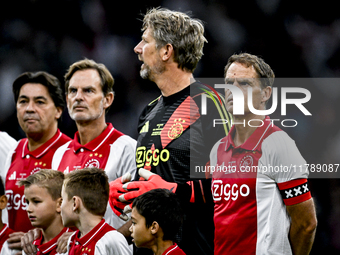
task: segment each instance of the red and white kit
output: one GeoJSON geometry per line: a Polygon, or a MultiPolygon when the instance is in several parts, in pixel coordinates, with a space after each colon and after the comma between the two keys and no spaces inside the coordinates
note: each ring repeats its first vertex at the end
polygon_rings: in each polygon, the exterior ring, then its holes
{"type": "Polygon", "coordinates": [[[283,131],[272,124],[267,116],[263,126],[257,128],[244,144],[235,147],[232,139],[235,133],[235,125],[228,136],[216,143],[211,152],[211,172],[213,172],[212,189],[213,198],[215,203],[214,213],[215,233],[215,254],[243,255],[248,254],[292,254],[288,237],[290,226],[290,221],[285,205],[293,205],[307,200],[311,198],[307,180],[308,174],[304,160],[297,148],[294,141],[283,131]]]}
{"type": "Polygon", "coordinates": [[[4,224],[3,228],[0,231],[0,255],[13,255],[20,251],[16,250],[13,250],[9,249],[7,241],[8,237],[9,239],[9,234],[13,233],[14,232],[13,230],[9,228],[7,224],[4,224]]]}
{"type": "MultiPolygon", "coordinates": [[[[52,162],[52,168],[67,173],[77,169],[92,167],[103,169],[106,173],[110,182],[130,171],[133,178],[136,171],[135,155],[136,145],[136,141],[130,137],[113,128],[112,124],[108,123],[106,129],[97,137],[85,145],[80,145],[78,132],[76,132],[74,139],[57,150],[52,162]]],[[[118,228],[126,222],[122,220],[115,214],[114,214],[110,206],[108,205],[105,217],[106,222],[115,228],[118,228]]]]}
{"type": "Polygon", "coordinates": [[[66,254],[71,255],[106,255],[110,254],[119,255],[132,255],[132,250],[128,246],[128,244],[124,236],[109,225],[103,219],[99,224],[83,237],[79,238],[80,233],[78,229],[68,240],[68,250],[66,254]]]}
{"type": "Polygon", "coordinates": [[[184,251],[175,243],[175,244],[171,246],[167,249],[166,248],[166,252],[165,250],[162,255],[185,255],[184,251]]]}
{"type": "MultiPolygon", "coordinates": [[[[41,234],[39,238],[34,241],[33,240],[33,244],[37,246],[37,251],[36,255],[42,255],[46,254],[51,255],[57,255],[60,253],[57,253],[57,242],[59,238],[63,234],[66,232],[70,232],[74,231],[70,229],[65,227],[58,235],[51,240],[45,243],[43,243],[43,235],[41,234]]],[[[22,255],[26,255],[27,254],[23,251],[22,250],[22,255]]]]}
{"type": "Polygon", "coordinates": [[[9,222],[9,227],[15,231],[21,231],[26,232],[33,228],[28,218],[26,210],[27,206],[24,195],[24,187],[18,187],[18,181],[26,178],[30,175],[33,174],[41,169],[51,169],[51,164],[53,155],[57,148],[63,145],[71,139],[58,130],[54,136],[40,147],[33,151],[28,151],[28,142],[27,138],[20,140],[15,150],[9,153],[4,171],[1,172],[1,177],[5,182],[6,195],[8,199],[7,210],[3,210],[3,220],[5,223],[9,222]],[[8,215],[6,214],[8,209],[8,215]]]}

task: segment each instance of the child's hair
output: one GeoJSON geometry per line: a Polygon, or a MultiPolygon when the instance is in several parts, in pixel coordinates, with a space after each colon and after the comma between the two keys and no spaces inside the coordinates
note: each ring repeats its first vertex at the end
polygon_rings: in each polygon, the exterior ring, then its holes
{"type": "Polygon", "coordinates": [[[132,207],[136,209],[140,215],[144,216],[146,223],[146,227],[150,227],[155,220],[162,229],[163,233],[164,233],[163,240],[171,240],[173,241],[181,226],[183,221],[183,213],[177,196],[173,193],[166,189],[155,189],[147,192],[137,197],[134,201],[132,207]]]}
{"type": "Polygon", "coordinates": [[[1,196],[5,195],[5,191],[4,184],[1,177],[0,178],[0,196],[1,196]]]}
{"type": "Polygon", "coordinates": [[[64,174],[62,172],[54,170],[48,169],[43,169],[29,176],[25,179],[19,181],[19,185],[24,187],[27,188],[34,184],[40,187],[45,188],[46,188],[48,192],[51,196],[53,200],[56,200],[61,197],[61,191],[63,183],[64,178],[64,174]]]}
{"type": "Polygon", "coordinates": [[[82,201],[85,208],[91,213],[97,215],[104,216],[106,209],[108,201],[109,195],[109,187],[108,178],[106,174],[102,169],[94,168],[86,168],[82,169],[76,170],[65,175],[64,190],[70,200],[74,196],[80,197],[82,201]]]}

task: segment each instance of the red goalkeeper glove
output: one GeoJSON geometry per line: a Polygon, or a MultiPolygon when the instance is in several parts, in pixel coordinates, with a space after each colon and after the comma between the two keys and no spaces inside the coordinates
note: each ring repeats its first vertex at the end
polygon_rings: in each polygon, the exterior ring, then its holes
{"type": "Polygon", "coordinates": [[[109,199],[109,203],[111,208],[115,214],[124,220],[128,220],[128,219],[127,215],[123,213],[124,208],[126,205],[126,203],[123,203],[119,201],[119,196],[120,196],[127,191],[123,188],[124,183],[131,181],[131,174],[129,173],[124,174],[124,175],[109,183],[110,187],[109,199]]]}
{"type": "MultiPolygon", "coordinates": [[[[160,176],[149,171],[144,169],[140,169],[139,171],[139,175],[145,179],[147,181],[137,181],[126,183],[121,187],[128,192],[124,193],[119,196],[119,201],[124,202],[128,202],[150,190],[160,188],[167,189],[174,193],[176,193],[175,192],[177,188],[177,183],[168,182],[162,179],[160,176]]],[[[132,203],[130,203],[130,204],[124,207],[124,213],[129,213],[132,209],[132,203]]]]}

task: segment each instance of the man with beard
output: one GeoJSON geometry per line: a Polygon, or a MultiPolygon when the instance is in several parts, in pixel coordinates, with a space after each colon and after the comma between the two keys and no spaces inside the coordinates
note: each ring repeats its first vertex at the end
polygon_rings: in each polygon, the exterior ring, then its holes
{"type": "MultiPolygon", "coordinates": [[[[126,173],[134,174],[136,170],[135,159],[135,155],[136,141],[130,137],[115,129],[111,123],[106,123],[105,116],[114,99],[113,86],[114,80],[110,72],[104,65],[88,59],[84,59],[72,64],[65,76],[65,86],[67,107],[70,116],[76,123],[78,129],[72,141],[66,144],[57,151],[52,163],[52,168],[67,173],[77,169],[96,167],[104,170],[108,176],[111,182],[126,173]]],[[[105,216],[106,221],[115,228],[120,227],[124,222],[114,214],[109,206],[105,216]]]]}
{"type": "MultiPolygon", "coordinates": [[[[212,92],[209,88],[193,80],[193,72],[203,54],[203,46],[206,41],[204,35],[204,28],[201,22],[181,12],[172,11],[165,9],[155,8],[148,11],[143,20],[143,33],[141,42],[133,49],[143,63],[140,73],[142,78],[155,82],[161,92],[160,96],[148,105],[141,114],[138,127],[139,135],[137,140],[136,161],[140,176],[148,181],[138,181],[139,175],[134,181],[123,185],[123,178],[111,183],[110,202],[112,209],[120,216],[126,218],[122,210],[129,204],[125,209],[130,210],[132,199],[150,190],[158,188],[166,188],[177,194],[181,201],[185,214],[183,228],[176,241],[186,254],[212,254],[214,229],[213,220],[213,203],[210,188],[211,182],[202,176],[198,179],[192,178],[192,170],[196,165],[205,166],[209,160],[209,152],[215,142],[228,133],[230,127],[226,125],[219,125],[213,128],[213,119],[229,119],[230,117],[217,93],[212,92]],[[203,93],[207,100],[207,115],[201,115],[201,100],[203,93]],[[153,176],[147,177],[150,170],[153,176]]],[[[129,237],[130,222],[128,222],[120,231],[129,237]]],[[[136,253],[143,252],[139,249],[136,253]]]]}

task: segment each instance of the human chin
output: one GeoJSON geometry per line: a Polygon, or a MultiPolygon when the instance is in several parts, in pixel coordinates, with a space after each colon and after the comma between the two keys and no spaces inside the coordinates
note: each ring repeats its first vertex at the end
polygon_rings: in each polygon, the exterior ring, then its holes
{"type": "Polygon", "coordinates": [[[142,66],[141,71],[140,69],[140,74],[141,78],[145,79],[149,79],[151,70],[150,71],[150,67],[144,63],[142,66]]]}
{"type": "Polygon", "coordinates": [[[89,119],[89,116],[86,114],[79,112],[74,112],[70,114],[71,119],[73,119],[75,121],[84,121],[89,119]]]}

